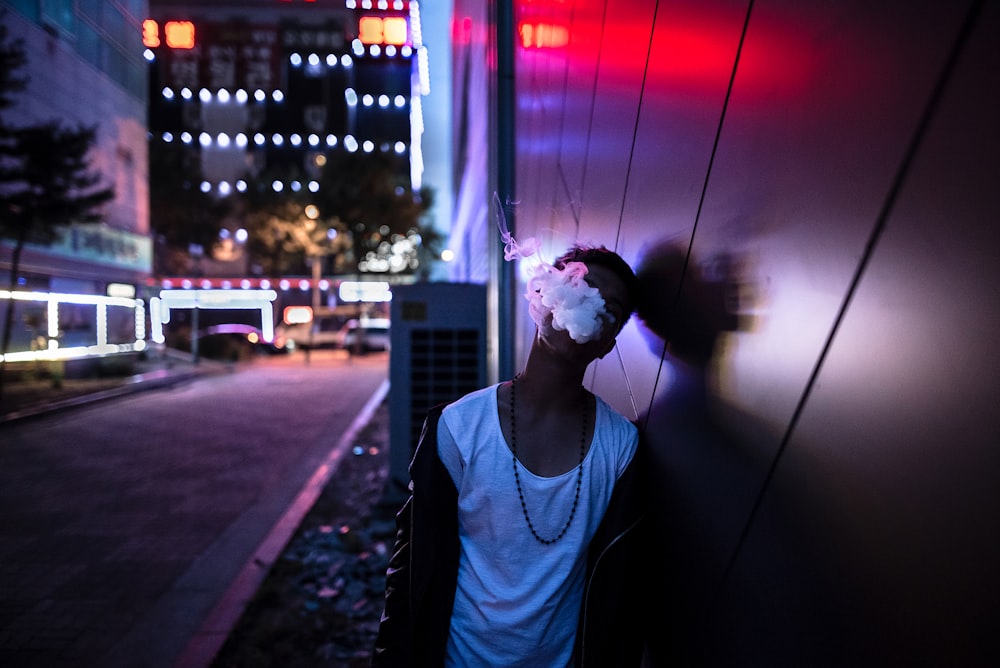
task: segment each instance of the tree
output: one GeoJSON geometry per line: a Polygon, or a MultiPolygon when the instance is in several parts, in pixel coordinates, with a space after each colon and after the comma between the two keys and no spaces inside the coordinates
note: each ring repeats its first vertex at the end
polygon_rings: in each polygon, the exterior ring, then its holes
{"type": "Polygon", "coordinates": [[[307,189],[287,187],[275,190],[271,183],[301,183],[300,174],[283,169],[273,168],[253,176],[247,176],[248,187],[236,199],[235,208],[248,233],[247,250],[261,273],[277,278],[289,274],[304,274],[308,263],[323,257],[331,257],[334,272],[341,267],[349,244],[347,229],[336,215],[330,215],[326,209],[316,204],[316,195],[307,189]]]}
{"type": "MultiPolygon", "coordinates": [[[[433,193],[426,187],[415,193],[410,186],[408,163],[404,156],[381,153],[338,153],[332,155],[322,169],[319,189],[315,196],[316,203],[322,210],[334,213],[347,224],[352,240],[352,270],[371,270],[369,262],[378,272],[391,255],[391,249],[395,242],[411,241],[415,248],[435,241],[436,237],[431,229],[423,225],[423,218],[433,203],[433,193]]],[[[405,267],[395,266],[390,270],[411,273],[417,268],[412,261],[405,267]]]]}
{"type": "MultiPolygon", "coordinates": [[[[28,242],[51,243],[59,226],[74,222],[95,222],[101,220],[100,207],[115,197],[113,188],[100,186],[101,175],[90,170],[88,156],[96,137],[96,128],[80,126],[68,128],[55,121],[14,128],[0,114],[0,235],[14,240],[9,283],[11,291],[16,287],[24,245],[28,242]]],[[[23,90],[28,80],[16,74],[25,62],[22,40],[8,41],[6,26],[0,26],[0,87],[0,112],[14,105],[12,94],[23,90]]],[[[6,355],[10,341],[13,313],[13,300],[7,300],[1,350],[6,355]]],[[[5,359],[0,364],[0,399],[3,386],[5,359]]]]}

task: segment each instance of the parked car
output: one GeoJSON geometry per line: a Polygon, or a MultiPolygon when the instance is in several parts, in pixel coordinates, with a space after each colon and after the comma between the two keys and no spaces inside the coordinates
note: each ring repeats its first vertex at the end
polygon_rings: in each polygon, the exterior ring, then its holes
{"type": "Polygon", "coordinates": [[[389,350],[391,346],[390,341],[390,321],[386,319],[353,319],[346,322],[338,333],[337,345],[351,353],[389,350]]]}
{"type": "Polygon", "coordinates": [[[271,341],[266,341],[260,328],[251,325],[241,324],[222,324],[208,327],[199,332],[199,350],[202,355],[211,358],[234,360],[244,358],[251,354],[281,354],[290,352],[283,337],[275,335],[271,341]]]}
{"type": "Polygon", "coordinates": [[[284,338],[290,348],[319,348],[339,345],[341,335],[340,331],[345,324],[343,316],[332,316],[328,317],[320,317],[308,323],[299,323],[293,325],[279,324],[276,329],[276,335],[284,338]]]}

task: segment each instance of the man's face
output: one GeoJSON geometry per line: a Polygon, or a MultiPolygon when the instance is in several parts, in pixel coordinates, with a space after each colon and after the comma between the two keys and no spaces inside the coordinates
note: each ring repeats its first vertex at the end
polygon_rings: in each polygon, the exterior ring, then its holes
{"type": "Polygon", "coordinates": [[[587,284],[600,292],[608,315],[603,317],[600,332],[592,339],[583,343],[579,343],[573,340],[566,331],[558,330],[552,327],[551,313],[539,329],[543,339],[551,346],[563,351],[572,357],[589,361],[602,357],[613,348],[616,336],[629,314],[629,295],[627,285],[612,271],[603,266],[588,266],[588,272],[584,278],[587,284]]]}

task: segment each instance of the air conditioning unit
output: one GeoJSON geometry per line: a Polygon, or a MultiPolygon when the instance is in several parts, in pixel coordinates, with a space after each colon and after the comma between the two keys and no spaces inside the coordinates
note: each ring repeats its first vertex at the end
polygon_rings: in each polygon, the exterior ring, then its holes
{"type": "Polygon", "coordinates": [[[390,467],[386,495],[388,501],[406,498],[409,480],[408,469],[428,410],[438,404],[453,401],[474,390],[484,387],[487,381],[486,286],[478,284],[450,283],[419,283],[410,285],[394,286],[391,308],[390,407],[390,467]]]}

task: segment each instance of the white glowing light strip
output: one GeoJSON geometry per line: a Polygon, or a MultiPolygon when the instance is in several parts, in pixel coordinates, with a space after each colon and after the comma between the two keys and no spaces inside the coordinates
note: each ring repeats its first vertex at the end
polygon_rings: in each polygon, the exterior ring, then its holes
{"type": "Polygon", "coordinates": [[[5,362],[23,362],[46,361],[75,359],[93,356],[102,356],[130,352],[138,352],[146,349],[146,341],[139,340],[129,344],[105,344],[89,346],[81,346],[66,348],[50,348],[45,350],[17,352],[9,353],[0,357],[5,362]]]}
{"type": "Polygon", "coordinates": [[[137,300],[121,297],[113,297],[97,295],[41,292],[42,291],[16,291],[0,290],[0,300],[7,299],[12,299],[16,301],[54,301],[64,303],[91,305],[103,304],[133,308],[137,300]]]}
{"type": "Polygon", "coordinates": [[[376,281],[344,281],[339,288],[339,297],[342,302],[388,302],[392,300],[391,291],[388,282],[376,281]]]}
{"type": "Polygon", "coordinates": [[[0,290],[0,300],[11,300],[25,302],[41,302],[46,303],[48,348],[44,350],[7,352],[6,356],[0,353],[0,360],[7,362],[61,360],[145,350],[146,346],[144,305],[142,300],[99,295],[0,290]],[[91,305],[95,307],[96,328],[94,345],[77,346],[68,348],[59,348],[59,304],[91,305]],[[135,316],[135,341],[130,343],[108,344],[107,311],[109,305],[134,309],[135,316]]]}
{"type": "Polygon", "coordinates": [[[267,343],[274,339],[272,302],[278,297],[275,290],[246,290],[204,289],[182,290],[162,290],[159,297],[150,299],[151,338],[158,343],[165,343],[165,337],[162,326],[170,321],[170,310],[175,308],[192,309],[258,309],[261,313],[261,325],[262,337],[267,343]]]}
{"type": "Polygon", "coordinates": [[[422,176],[424,169],[424,163],[422,155],[422,138],[423,128],[422,105],[419,96],[413,96],[411,100],[410,119],[411,136],[410,145],[410,160],[411,186],[414,191],[419,191],[422,186],[422,176]]]}

